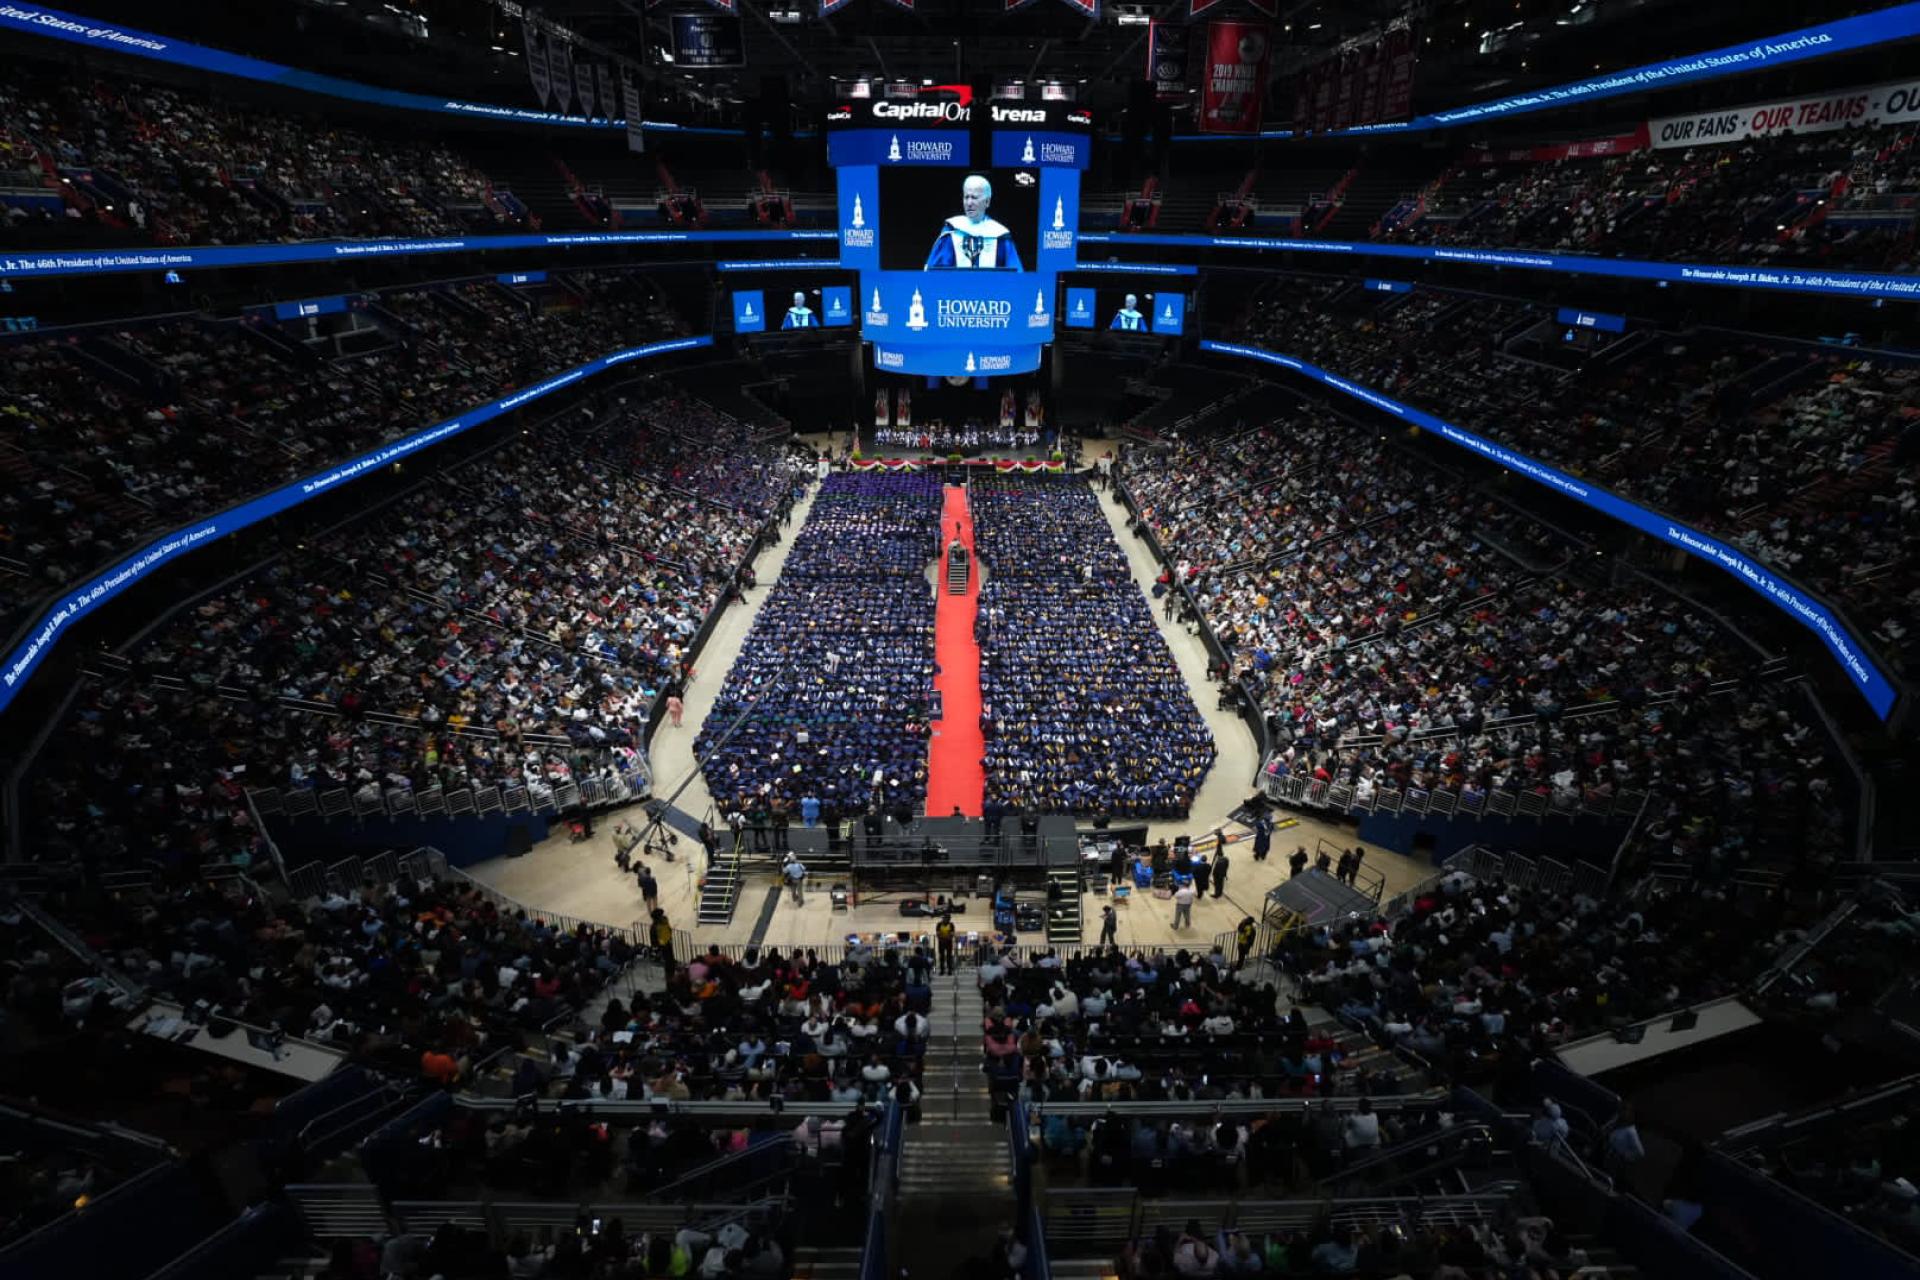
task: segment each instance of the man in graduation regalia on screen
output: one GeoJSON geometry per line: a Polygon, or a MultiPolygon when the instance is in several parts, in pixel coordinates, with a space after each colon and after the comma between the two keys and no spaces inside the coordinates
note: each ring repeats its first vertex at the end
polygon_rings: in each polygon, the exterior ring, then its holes
{"type": "Polygon", "coordinates": [[[976,174],[967,177],[963,184],[963,212],[947,219],[927,258],[925,269],[992,269],[1018,271],[1023,269],[1009,228],[987,215],[993,192],[987,177],[976,174]]]}
{"type": "Polygon", "coordinates": [[[1115,314],[1110,325],[1111,330],[1140,332],[1146,329],[1145,319],[1138,309],[1138,296],[1129,292],[1125,297],[1124,305],[1115,314]]]}
{"type": "Polygon", "coordinates": [[[787,311],[782,323],[782,329],[788,329],[818,327],[815,313],[807,306],[804,291],[795,291],[792,295],[792,304],[787,311]]]}

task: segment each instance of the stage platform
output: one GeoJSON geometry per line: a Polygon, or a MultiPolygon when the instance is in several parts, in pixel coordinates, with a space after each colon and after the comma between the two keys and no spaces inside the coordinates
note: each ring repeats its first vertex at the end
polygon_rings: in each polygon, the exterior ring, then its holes
{"type": "Polygon", "coordinates": [[[1316,927],[1355,916],[1368,920],[1376,914],[1378,906],[1372,895],[1338,881],[1331,875],[1316,868],[1310,868],[1300,875],[1283,881],[1268,892],[1266,902],[1269,914],[1278,909],[1302,918],[1308,927],[1316,927]]]}

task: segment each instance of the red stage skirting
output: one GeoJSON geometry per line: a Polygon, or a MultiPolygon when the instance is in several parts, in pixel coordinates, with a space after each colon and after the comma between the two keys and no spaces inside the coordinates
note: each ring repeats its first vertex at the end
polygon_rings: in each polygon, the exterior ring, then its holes
{"type": "Polygon", "coordinates": [[[941,670],[935,681],[941,695],[944,718],[934,722],[929,754],[927,813],[932,816],[950,816],[956,807],[967,817],[981,816],[984,788],[980,650],[975,638],[979,585],[978,561],[974,554],[974,532],[965,488],[951,484],[945,488],[944,519],[941,537],[942,558],[937,575],[936,659],[941,670]],[[965,596],[946,592],[944,555],[957,523],[973,569],[965,596]]]}

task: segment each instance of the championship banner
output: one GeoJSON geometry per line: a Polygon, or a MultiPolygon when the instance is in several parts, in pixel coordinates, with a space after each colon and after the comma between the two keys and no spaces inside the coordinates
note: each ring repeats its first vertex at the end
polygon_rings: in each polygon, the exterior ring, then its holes
{"type": "Polygon", "coordinates": [[[875,392],[874,403],[874,426],[879,427],[885,427],[889,425],[891,416],[889,392],[883,389],[875,392]]]}
{"type": "Polygon", "coordinates": [[[523,24],[525,55],[531,84],[542,106],[547,104],[551,91],[547,47],[529,12],[523,24]]]}
{"type": "Polygon", "coordinates": [[[1355,124],[1373,123],[1381,119],[1381,94],[1383,82],[1384,41],[1376,41],[1361,52],[1361,86],[1356,105],[1355,124]]]}
{"type": "Polygon", "coordinates": [[[621,81],[627,140],[630,152],[641,153],[645,152],[644,123],[644,109],[640,91],[631,73],[622,70],[621,81]]]}
{"type": "Polygon", "coordinates": [[[570,113],[572,108],[573,90],[572,57],[571,46],[559,38],[556,32],[548,32],[550,78],[554,94],[554,106],[563,114],[570,113]]]}
{"type": "Polygon", "coordinates": [[[1208,24],[1206,51],[1205,78],[1202,92],[1200,128],[1203,132],[1249,134],[1259,132],[1271,49],[1270,26],[1265,22],[1218,21],[1208,24]]]}
{"type": "Polygon", "coordinates": [[[1412,93],[1418,54],[1419,42],[1411,28],[1404,27],[1387,33],[1385,54],[1386,68],[1384,73],[1380,119],[1384,121],[1400,121],[1411,115],[1412,93]]]}
{"type": "Polygon", "coordinates": [[[676,13],[670,16],[674,61],[680,68],[696,70],[744,66],[744,49],[741,25],[738,19],[698,13],[676,13]]]}
{"type": "Polygon", "coordinates": [[[614,73],[610,65],[603,62],[595,66],[601,112],[607,119],[612,119],[622,112],[622,104],[615,91],[614,73]]]}
{"type": "Polygon", "coordinates": [[[1150,22],[1147,45],[1147,76],[1158,99],[1165,101],[1184,99],[1187,93],[1190,44],[1188,26],[1158,20],[1150,22]]]}
{"type": "MultiPolygon", "coordinates": [[[[595,93],[593,68],[591,63],[575,61],[575,80],[577,104],[582,115],[590,117],[595,115],[595,93]]],[[[611,111],[604,111],[600,114],[611,115],[611,111]]]]}

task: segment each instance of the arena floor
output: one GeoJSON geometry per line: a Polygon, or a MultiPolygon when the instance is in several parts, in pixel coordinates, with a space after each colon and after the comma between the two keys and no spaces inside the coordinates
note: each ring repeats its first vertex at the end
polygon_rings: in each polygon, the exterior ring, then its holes
{"type": "MultiPolygon", "coordinates": [[[[701,942],[758,940],[776,946],[825,942],[855,931],[895,930],[902,926],[894,895],[835,912],[821,884],[798,907],[782,894],[774,902],[772,877],[748,880],[731,924],[707,929],[694,924],[700,846],[682,836],[677,863],[655,867],[662,905],[675,927],[701,942]]],[[[633,926],[644,914],[634,878],[615,866],[611,820],[598,823],[593,838],[574,844],[562,829],[519,859],[493,859],[470,868],[471,873],[526,905],[615,926],[633,926]]],[[[1304,816],[1297,825],[1275,833],[1273,856],[1264,864],[1254,862],[1248,842],[1233,845],[1226,893],[1196,903],[1191,929],[1172,929],[1172,904],[1143,897],[1120,909],[1119,941],[1124,945],[1206,943],[1258,911],[1267,891],[1287,874],[1286,856],[1300,844],[1313,852],[1321,840],[1342,848],[1357,843],[1350,829],[1304,816]]],[[[1154,616],[1215,739],[1219,754],[1186,822],[1151,822],[1148,837],[1203,836],[1224,825],[1231,836],[1248,834],[1227,816],[1252,792],[1259,762],[1253,737],[1236,714],[1217,709],[1215,692],[1206,679],[1207,653],[1198,636],[1153,609],[1154,616]]],[[[693,742],[812,505],[811,493],[799,503],[782,542],[762,552],[754,564],[759,585],[747,593],[746,605],[728,610],[708,642],[686,695],[682,728],[663,724],[651,745],[657,794],[668,795],[694,772],[693,742]]],[[[1102,495],[1102,506],[1144,592],[1161,572],[1144,542],[1127,534],[1125,509],[1110,495],[1102,495]]],[[[1385,876],[1388,897],[1420,881],[1431,868],[1411,858],[1368,847],[1365,866],[1385,876]]],[[[704,780],[694,775],[675,805],[695,817],[706,814],[711,801],[704,780]]],[[[1082,906],[1086,942],[1096,940],[1104,899],[1089,895],[1082,906]]],[[[1083,459],[1092,460],[1111,447],[1110,440],[1083,441],[1083,459]]],[[[965,928],[983,927],[986,915],[960,921],[965,928]]]]}

